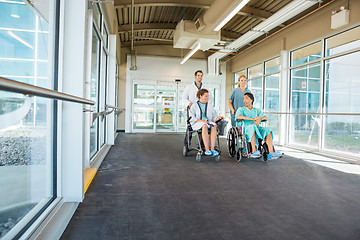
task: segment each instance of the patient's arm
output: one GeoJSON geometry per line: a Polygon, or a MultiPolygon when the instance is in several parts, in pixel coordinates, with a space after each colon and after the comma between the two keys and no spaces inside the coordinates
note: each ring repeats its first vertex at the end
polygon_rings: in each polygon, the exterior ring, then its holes
{"type": "Polygon", "coordinates": [[[237,119],[242,120],[256,120],[253,118],[248,117],[240,115],[239,115],[238,114],[237,119]]]}

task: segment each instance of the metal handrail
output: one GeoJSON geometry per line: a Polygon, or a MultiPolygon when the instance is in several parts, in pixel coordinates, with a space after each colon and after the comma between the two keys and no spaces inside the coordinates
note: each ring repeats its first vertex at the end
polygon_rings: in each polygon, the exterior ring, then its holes
{"type": "Polygon", "coordinates": [[[8,79],[3,77],[0,77],[0,90],[18,93],[29,95],[61,100],[78,103],[90,105],[95,105],[95,102],[87,99],[63,93],[48,89],[35,86],[29,84],[23,83],[13,80],[8,79]]]}
{"type": "Polygon", "coordinates": [[[292,113],[276,112],[264,112],[264,114],[270,114],[287,115],[321,115],[325,116],[330,115],[336,115],[340,116],[343,115],[356,116],[360,116],[360,113],[292,113]]]}
{"type": "Polygon", "coordinates": [[[112,108],[111,112],[107,113],[109,114],[113,112],[113,110],[115,110],[115,114],[119,114],[125,110],[124,108],[121,108],[110,105],[107,105],[104,107],[108,108],[112,108]]]}

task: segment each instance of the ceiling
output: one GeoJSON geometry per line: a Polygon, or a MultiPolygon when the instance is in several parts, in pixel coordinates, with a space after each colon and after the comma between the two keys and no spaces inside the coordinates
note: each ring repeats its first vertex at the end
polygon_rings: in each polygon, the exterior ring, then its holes
{"type": "MultiPolygon", "coordinates": [[[[134,0],[134,23],[133,27],[134,33],[134,46],[145,45],[158,45],[162,44],[173,45],[173,35],[178,22],[181,20],[189,20],[194,21],[204,14],[214,0],[134,0]]],[[[293,0],[252,0],[221,29],[221,39],[225,45],[240,37],[257,25],[271,16],[293,0]]],[[[131,43],[131,0],[115,0],[114,5],[116,9],[118,25],[118,29],[122,47],[130,47],[131,43]]],[[[273,30],[286,26],[283,24],[273,30]]],[[[291,21],[297,20],[293,18],[291,21]]],[[[289,21],[284,24],[289,24],[289,21]]]]}

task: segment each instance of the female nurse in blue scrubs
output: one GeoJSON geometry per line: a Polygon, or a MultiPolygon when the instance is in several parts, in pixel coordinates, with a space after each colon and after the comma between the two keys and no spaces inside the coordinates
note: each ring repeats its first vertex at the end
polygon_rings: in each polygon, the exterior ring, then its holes
{"type": "Polygon", "coordinates": [[[231,121],[233,128],[235,125],[235,116],[236,110],[240,107],[244,107],[244,101],[243,103],[244,94],[249,92],[250,94],[251,92],[247,87],[247,79],[245,75],[240,75],[238,79],[238,87],[233,90],[229,99],[229,105],[231,116],[231,121]]]}

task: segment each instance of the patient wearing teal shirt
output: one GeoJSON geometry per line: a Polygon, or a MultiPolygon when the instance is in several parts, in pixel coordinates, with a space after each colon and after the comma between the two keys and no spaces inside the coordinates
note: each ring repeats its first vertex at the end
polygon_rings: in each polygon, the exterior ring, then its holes
{"type": "MultiPolygon", "coordinates": [[[[268,147],[269,152],[268,156],[268,160],[279,158],[283,153],[273,151],[273,133],[269,128],[260,126],[260,122],[264,120],[269,120],[261,111],[261,110],[253,107],[254,97],[252,93],[245,93],[244,98],[244,103],[245,107],[241,107],[237,109],[236,114],[236,119],[243,120],[244,122],[244,126],[243,132],[248,142],[250,142],[252,151],[249,157],[256,158],[261,157],[260,153],[256,147],[258,144],[258,139],[264,139],[268,147]]],[[[237,127],[241,127],[242,123],[240,122],[236,122],[237,127]]]]}

